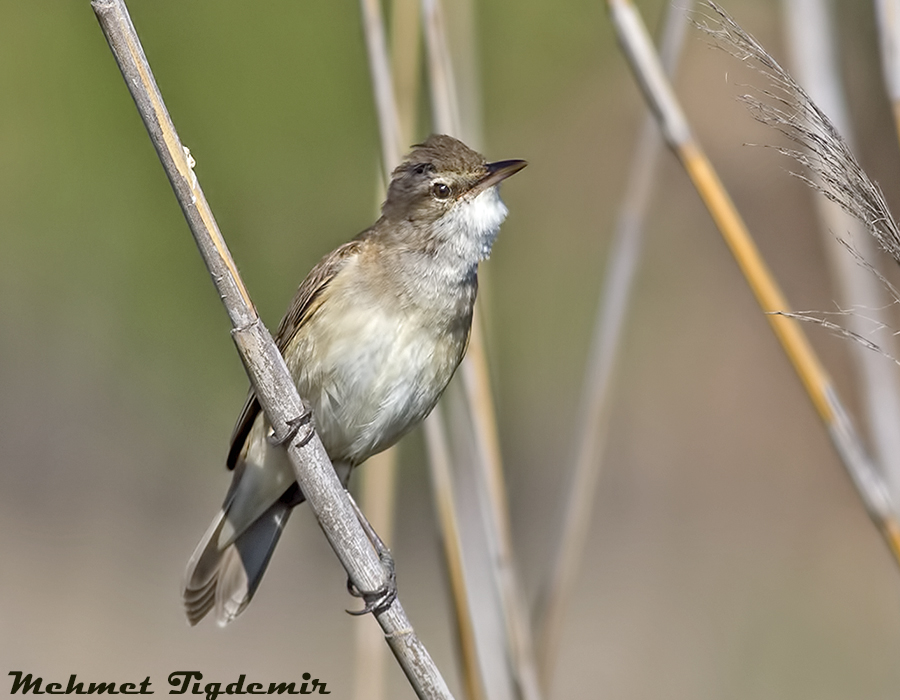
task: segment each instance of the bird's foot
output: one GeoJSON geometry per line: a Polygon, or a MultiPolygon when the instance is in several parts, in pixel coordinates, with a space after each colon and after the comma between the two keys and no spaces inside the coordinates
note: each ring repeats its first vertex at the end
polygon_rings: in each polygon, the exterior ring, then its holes
{"type": "Polygon", "coordinates": [[[378,556],[386,576],[386,583],[375,591],[360,591],[354,583],[348,578],[347,584],[348,592],[355,597],[362,598],[365,602],[365,606],[362,610],[356,611],[347,610],[348,614],[358,616],[370,613],[378,614],[389,609],[397,597],[396,572],[395,562],[389,548],[386,546],[356,503],[351,494],[347,491],[347,496],[366,535],[372,544],[378,556]]]}
{"type": "Polygon", "coordinates": [[[378,552],[381,563],[387,577],[386,584],[374,591],[360,591],[348,577],[347,584],[348,592],[355,597],[362,598],[365,602],[364,608],[360,610],[347,610],[348,615],[359,616],[370,613],[379,614],[389,609],[397,597],[396,573],[394,560],[389,550],[387,548],[378,552]]]}
{"type": "Polygon", "coordinates": [[[272,445],[276,446],[283,445],[288,445],[292,443],[302,427],[306,426],[308,431],[306,434],[301,437],[297,443],[297,447],[303,447],[310,441],[315,433],[312,410],[305,409],[303,413],[286,421],[289,429],[285,435],[279,438],[272,432],[268,437],[268,442],[272,445]]]}

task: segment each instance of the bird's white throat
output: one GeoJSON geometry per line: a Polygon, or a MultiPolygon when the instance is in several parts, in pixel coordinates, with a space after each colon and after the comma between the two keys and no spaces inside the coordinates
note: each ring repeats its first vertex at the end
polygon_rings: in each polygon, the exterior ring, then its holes
{"type": "Polygon", "coordinates": [[[499,227],[507,216],[508,210],[500,198],[498,188],[494,185],[471,199],[463,198],[440,221],[441,226],[447,233],[447,243],[463,258],[475,263],[488,258],[499,231],[499,227]]]}

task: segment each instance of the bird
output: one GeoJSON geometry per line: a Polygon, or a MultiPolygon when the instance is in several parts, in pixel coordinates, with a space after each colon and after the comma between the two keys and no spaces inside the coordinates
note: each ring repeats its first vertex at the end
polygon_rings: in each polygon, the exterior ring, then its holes
{"type": "MultiPolygon", "coordinates": [[[[378,221],[321,259],[303,280],[279,326],[274,339],[337,474],[345,488],[353,468],[395,443],[430,414],[463,358],[469,338],[478,283],[478,264],[488,257],[508,211],[498,193],[499,183],[528,165],[523,159],[488,162],[482,155],[451,136],[434,133],[411,150],[393,171],[378,221]]],[[[252,387],[233,431],[225,465],[234,473],[224,503],[190,558],[185,575],[183,600],[188,622],[194,626],[211,611],[222,627],[242,613],[254,596],[292,509],[304,501],[283,445],[277,445],[252,387]]]]}

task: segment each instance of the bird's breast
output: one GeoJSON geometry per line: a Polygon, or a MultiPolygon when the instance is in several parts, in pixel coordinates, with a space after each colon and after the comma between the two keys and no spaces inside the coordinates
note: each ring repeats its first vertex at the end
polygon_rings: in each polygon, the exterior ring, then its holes
{"type": "Polygon", "coordinates": [[[355,465],[392,444],[424,418],[432,409],[451,378],[463,355],[471,322],[471,306],[459,313],[448,313],[446,304],[440,312],[384,295],[336,288],[320,305],[299,331],[285,353],[301,396],[311,404],[318,432],[332,460],[348,460],[355,465]]]}

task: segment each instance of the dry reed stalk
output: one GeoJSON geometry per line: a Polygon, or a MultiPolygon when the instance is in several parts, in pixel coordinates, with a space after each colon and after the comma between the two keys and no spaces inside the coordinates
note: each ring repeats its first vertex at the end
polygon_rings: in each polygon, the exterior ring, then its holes
{"type": "MultiPolygon", "coordinates": [[[[392,170],[401,162],[403,144],[408,143],[415,115],[419,37],[417,3],[413,0],[395,0],[393,10],[393,30],[391,34],[391,61],[389,67],[381,8],[378,0],[361,0],[362,18],[381,140],[384,183],[389,181],[392,170]]],[[[365,470],[360,471],[359,482],[362,492],[362,506],[370,522],[387,544],[391,544],[394,528],[397,464],[397,450],[396,445],[368,460],[365,470]]],[[[363,622],[355,627],[355,654],[354,697],[358,700],[380,700],[386,696],[386,656],[380,633],[374,625],[363,622]]]]}
{"type": "MultiPolygon", "coordinates": [[[[447,484],[452,484],[452,471],[447,449],[446,429],[438,412],[426,420],[425,437],[428,444],[429,465],[444,545],[444,554],[455,608],[457,612],[457,624],[463,679],[469,698],[476,700],[483,697],[482,670],[477,663],[478,656],[472,620],[476,619],[471,609],[471,599],[465,585],[463,550],[453,489],[444,489],[447,484]]],[[[369,64],[376,95],[376,106],[382,134],[403,133],[400,124],[401,112],[393,85],[386,48],[381,12],[377,0],[361,0],[367,36],[366,44],[369,50],[369,64]]],[[[390,180],[390,173],[400,161],[402,153],[390,150],[390,145],[383,141],[382,148],[387,175],[386,182],[390,180]]],[[[410,43],[418,43],[418,24],[414,35],[410,30],[409,23],[405,21],[406,36],[410,43]]],[[[416,101],[411,95],[404,99],[408,109],[414,109],[416,101]]],[[[410,124],[414,119],[413,115],[407,114],[410,124]]],[[[408,50],[401,53],[412,53],[408,50]]]]}
{"type": "MultiPolygon", "coordinates": [[[[442,537],[451,592],[457,612],[457,622],[463,680],[469,699],[478,700],[483,696],[481,677],[483,673],[477,662],[476,640],[473,631],[473,621],[476,617],[470,607],[471,599],[465,587],[463,549],[453,489],[445,487],[452,482],[452,472],[444,426],[439,409],[426,420],[425,433],[429,456],[429,465],[442,537]]],[[[411,124],[414,120],[415,95],[402,94],[402,104],[395,89],[385,42],[382,15],[378,0],[361,0],[369,61],[381,134],[399,133],[404,136],[400,123],[402,108],[407,111],[406,117],[411,124]]],[[[390,143],[382,141],[383,158],[386,171],[386,183],[390,178],[390,173],[403,157],[401,151],[392,151],[390,143]]],[[[411,44],[419,44],[418,23],[414,33],[408,21],[401,22],[396,15],[403,8],[395,7],[395,22],[404,28],[406,41],[411,44]]],[[[360,640],[361,649],[372,649],[371,642],[360,640]]],[[[405,83],[408,89],[416,89],[408,74],[405,83]]],[[[400,51],[401,55],[419,55],[407,48],[400,51]]],[[[361,659],[361,663],[370,666],[375,662],[371,659],[361,659]]],[[[369,635],[367,631],[361,631],[359,635],[369,635]]],[[[404,66],[404,71],[410,71],[409,66],[404,66]]]]}
{"type": "MultiPolygon", "coordinates": [[[[607,0],[619,40],[645,96],[659,120],[667,142],[682,163],[730,249],[821,419],[871,518],[885,538],[895,557],[900,561],[900,528],[891,511],[890,499],[882,479],[866,452],[830,378],[810,345],[797,320],[787,316],[788,304],[762,258],[746,227],[710,163],[692,133],[672,89],[665,76],[638,12],[628,0],[607,0]]],[[[706,28],[718,39],[732,46],[741,58],[756,57],[770,75],[778,65],[717,6],[711,2],[707,4],[719,17],[719,28],[706,28]]]]}
{"type": "MultiPolygon", "coordinates": [[[[554,559],[543,583],[537,613],[537,655],[542,684],[546,692],[550,688],[568,605],[573,593],[585,548],[601,469],[609,422],[612,379],[642,247],[644,222],[663,145],[655,119],[648,113],[638,136],[621,207],[610,246],[585,374],[584,388],[580,401],[574,443],[576,447],[569,472],[569,483],[564,497],[560,528],[551,545],[554,559]]],[[[694,3],[669,2],[660,47],[661,60],[668,75],[674,73],[688,24],[686,16],[694,3]]]]}
{"type": "MultiPolygon", "coordinates": [[[[463,572],[463,550],[456,508],[446,506],[454,503],[454,491],[444,487],[452,482],[452,472],[447,449],[447,437],[439,410],[427,419],[425,429],[431,476],[444,547],[444,553],[451,590],[458,619],[458,637],[462,667],[462,674],[468,697],[476,699],[483,697],[472,622],[476,617],[469,607],[470,599],[464,585],[465,579],[463,572]]],[[[376,90],[383,96],[396,94],[385,78],[388,74],[388,58],[384,51],[384,42],[367,41],[373,80],[382,82],[376,90]]],[[[379,120],[395,124],[389,130],[382,126],[382,131],[402,130],[400,126],[401,109],[393,96],[392,100],[379,100],[379,120]]],[[[373,11],[373,0],[362,0],[367,24],[381,23],[380,11],[373,11]]],[[[415,24],[416,34],[412,33],[410,23],[396,18],[395,7],[395,22],[401,25],[411,43],[418,43],[419,23],[415,24]]],[[[405,98],[406,117],[411,124],[414,119],[415,98],[411,95],[405,98]]],[[[399,152],[388,171],[401,159],[399,152]]],[[[406,75],[407,83],[412,86],[412,75],[406,75]]],[[[374,34],[384,33],[380,27],[374,34]]],[[[400,53],[411,54],[411,49],[400,53]]],[[[410,72],[407,65],[403,71],[410,72]]]]}
{"type": "Polygon", "coordinates": [[[420,80],[421,58],[421,30],[419,0],[393,0],[392,4],[390,41],[391,45],[391,72],[394,82],[400,133],[403,144],[408,144],[416,132],[417,114],[420,80]]]}
{"type": "MultiPolygon", "coordinates": [[[[458,433],[468,423],[474,441],[475,472],[468,473],[457,457],[457,513],[468,507],[478,518],[461,518],[464,556],[470,561],[479,560],[476,549],[488,547],[480,558],[481,565],[490,569],[493,589],[483,594],[499,602],[502,620],[487,620],[498,612],[491,606],[482,608],[486,613],[473,623],[474,633],[485,632],[478,644],[484,683],[492,700],[500,694],[534,700],[541,697],[531,635],[530,621],[514,561],[498,434],[483,337],[481,302],[477,302],[468,352],[461,369],[469,417],[450,411],[458,433]],[[499,623],[505,633],[502,637],[490,633],[499,623]],[[502,638],[503,650],[492,648],[502,638]],[[485,678],[484,674],[496,674],[495,678],[485,678]],[[502,678],[507,667],[511,675],[502,678]]],[[[427,53],[435,131],[465,137],[467,131],[461,123],[459,102],[443,13],[439,0],[422,0],[422,17],[427,53]]],[[[478,575],[473,565],[466,568],[471,578],[478,575]]],[[[472,588],[468,585],[471,605],[481,602],[472,600],[472,588]]]]}
{"type": "MultiPolygon", "coordinates": [[[[257,395],[277,438],[284,442],[297,479],[323,531],[354,585],[360,590],[376,590],[386,583],[386,574],[377,554],[362,527],[318,437],[293,427],[305,409],[282,358],[251,301],[193,170],[194,162],[182,144],[166,109],[123,0],[93,0],[92,6],[189,225],[232,323],[232,335],[257,395]]],[[[453,698],[436,666],[415,634],[398,600],[387,609],[376,614],[386,639],[419,698],[453,698]]]]}
{"type": "MultiPolygon", "coordinates": [[[[368,459],[358,477],[362,495],[361,507],[370,523],[380,535],[385,543],[390,547],[393,539],[395,515],[397,460],[397,448],[394,446],[368,459]]],[[[353,697],[357,700],[384,700],[387,691],[386,674],[387,655],[382,635],[377,626],[364,618],[355,626],[354,679],[353,697]]]]}
{"type": "MultiPolygon", "coordinates": [[[[387,60],[386,39],[379,0],[361,0],[361,13],[374,99],[378,119],[382,156],[383,182],[389,182],[391,170],[399,164],[402,155],[402,139],[391,71],[387,60]]],[[[370,522],[389,546],[393,536],[396,472],[396,446],[388,450],[371,458],[358,478],[362,494],[362,507],[370,522]]],[[[362,620],[355,628],[354,689],[353,693],[355,700],[381,700],[386,694],[386,658],[378,629],[362,620]]]]}
{"type": "Polygon", "coordinates": [[[458,513],[458,505],[453,484],[453,466],[444,421],[442,404],[438,404],[424,423],[431,474],[432,493],[441,528],[448,579],[456,613],[458,642],[460,646],[462,672],[467,700],[484,700],[488,697],[484,685],[484,677],[479,660],[475,629],[476,617],[472,609],[464,562],[463,541],[458,513]]]}
{"type": "Polygon", "coordinates": [[[387,49],[387,43],[381,9],[380,0],[360,0],[369,67],[378,119],[383,165],[387,175],[386,182],[390,181],[390,174],[400,162],[404,150],[400,129],[400,122],[387,49]]]}

